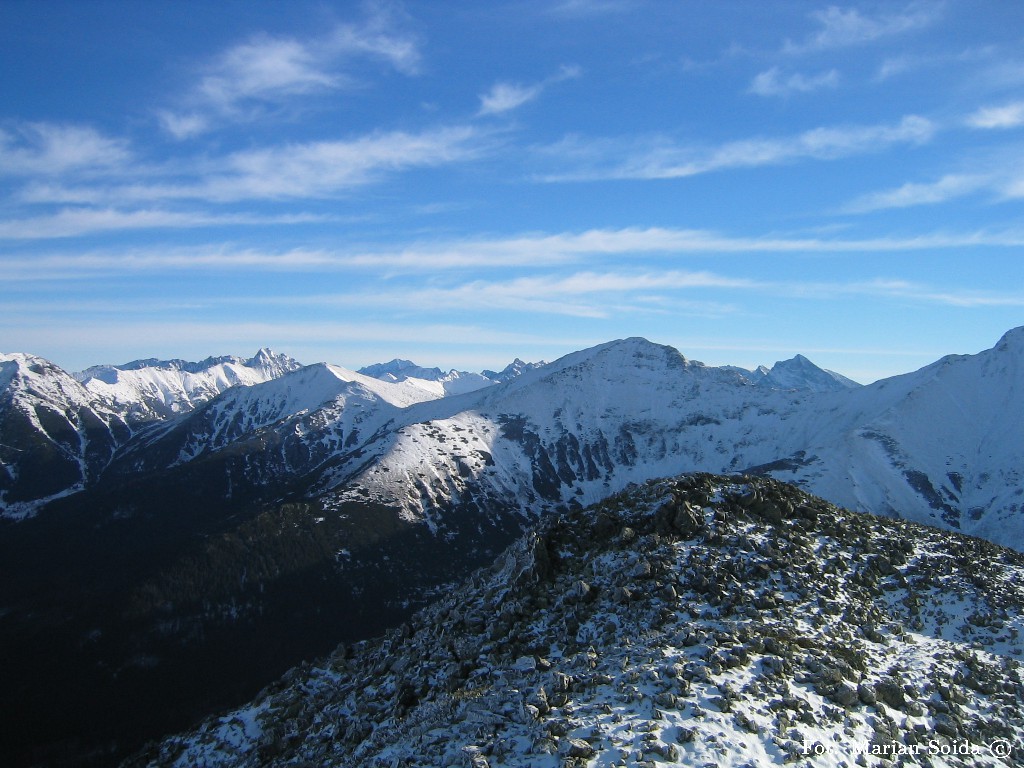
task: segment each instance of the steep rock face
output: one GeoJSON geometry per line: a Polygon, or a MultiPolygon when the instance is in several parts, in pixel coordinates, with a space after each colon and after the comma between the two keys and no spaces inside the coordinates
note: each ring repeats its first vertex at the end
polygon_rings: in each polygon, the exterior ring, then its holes
{"type": "Polygon", "coordinates": [[[41,504],[80,489],[97,478],[111,460],[117,448],[128,440],[130,430],[120,414],[92,395],[76,380],[48,361],[31,355],[0,354],[0,508],[6,516],[17,518],[30,514],[41,504]]]}
{"type": "Polygon", "coordinates": [[[699,475],[648,484],[588,509],[545,518],[487,569],[382,638],[340,647],[322,662],[294,669],[245,707],[208,720],[195,731],[153,745],[126,763],[126,768],[184,766],[471,766],[728,765],[754,768],[807,759],[817,765],[873,765],[898,755],[949,767],[1018,765],[1024,745],[1024,679],[1019,659],[1024,643],[1024,556],[974,538],[846,511],[773,480],[699,475]]]}

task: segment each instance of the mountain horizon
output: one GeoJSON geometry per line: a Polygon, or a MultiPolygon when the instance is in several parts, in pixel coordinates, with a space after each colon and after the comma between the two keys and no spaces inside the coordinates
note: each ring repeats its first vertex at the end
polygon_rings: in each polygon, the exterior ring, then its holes
{"type": "Polygon", "coordinates": [[[0,360],[0,489],[5,518],[0,525],[0,639],[25,665],[1,680],[10,692],[0,715],[25,723],[19,749],[51,742],[48,714],[54,706],[73,707],[86,692],[101,705],[76,717],[73,736],[106,754],[122,754],[121,728],[141,739],[180,729],[211,709],[242,701],[295,663],[392,628],[475,568],[484,567],[536,521],[573,513],[658,478],[692,472],[782,480],[850,509],[984,538],[1018,551],[1024,548],[1020,468],[1024,463],[1024,326],[1007,331],[992,348],[975,355],[948,355],[918,370],[868,385],[854,385],[796,356],[758,374],[693,361],[671,347],[633,336],[586,348],[542,365],[510,365],[508,378],[450,392],[449,385],[471,379],[448,372],[428,381],[380,370],[381,379],[327,363],[302,365],[283,354],[209,358],[206,365],[143,361],[82,381],[39,358],[11,354],[0,360]]]}

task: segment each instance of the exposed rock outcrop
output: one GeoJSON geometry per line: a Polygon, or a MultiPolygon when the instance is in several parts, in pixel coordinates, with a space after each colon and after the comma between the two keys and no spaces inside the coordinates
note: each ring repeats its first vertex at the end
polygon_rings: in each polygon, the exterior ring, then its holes
{"type": "Polygon", "coordinates": [[[978,540],[898,521],[844,511],[785,484],[765,479],[696,475],[649,483],[589,508],[542,520],[485,571],[380,639],[339,648],[329,659],[293,670],[248,706],[205,722],[197,731],[150,746],[127,766],[418,766],[765,765],[806,760],[808,765],[1014,765],[1024,754],[1024,679],[1019,661],[1024,644],[1024,555],[978,540]]]}

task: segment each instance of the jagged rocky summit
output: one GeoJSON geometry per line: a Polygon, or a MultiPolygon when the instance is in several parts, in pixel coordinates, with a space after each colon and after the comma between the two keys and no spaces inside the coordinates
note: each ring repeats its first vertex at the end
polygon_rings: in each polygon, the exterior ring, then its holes
{"type": "Polygon", "coordinates": [[[429,767],[740,766],[748,768],[789,763],[822,766],[1012,766],[1024,759],[1024,683],[1020,661],[1024,640],[1024,555],[981,540],[905,522],[846,511],[785,484],[765,478],[696,474],[647,483],[586,509],[543,518],[495,562],[382,638],[341,646],[325,660],[295,668],[246,706],[205,721],[197,730],[152,745],[125,763],[125,768],[207,766],[429,767]]]}

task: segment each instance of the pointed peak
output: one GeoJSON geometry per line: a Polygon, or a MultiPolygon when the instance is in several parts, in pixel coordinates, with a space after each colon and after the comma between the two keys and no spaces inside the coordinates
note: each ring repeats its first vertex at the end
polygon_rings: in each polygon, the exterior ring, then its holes
{"type": "Polygon", "coordinates": [[[246,367],[262,369],[274,376],[279,376],[285,373],[302,367],[300,363],[286,354],[275,352],[268,347],[261,347],[254,356],[243,363],[246,367]]]}
{"type": "Polygon", "coordinates": [[[769,371],[762,366],[758,370],[764,372],[757,380],[758,385],[772,389],[793,390],[801,390],[820,392],[847,389],[860,386],[859,384],[838,373],[822,368],[800,353],[789,359],[776,362],[769,371]]]}

